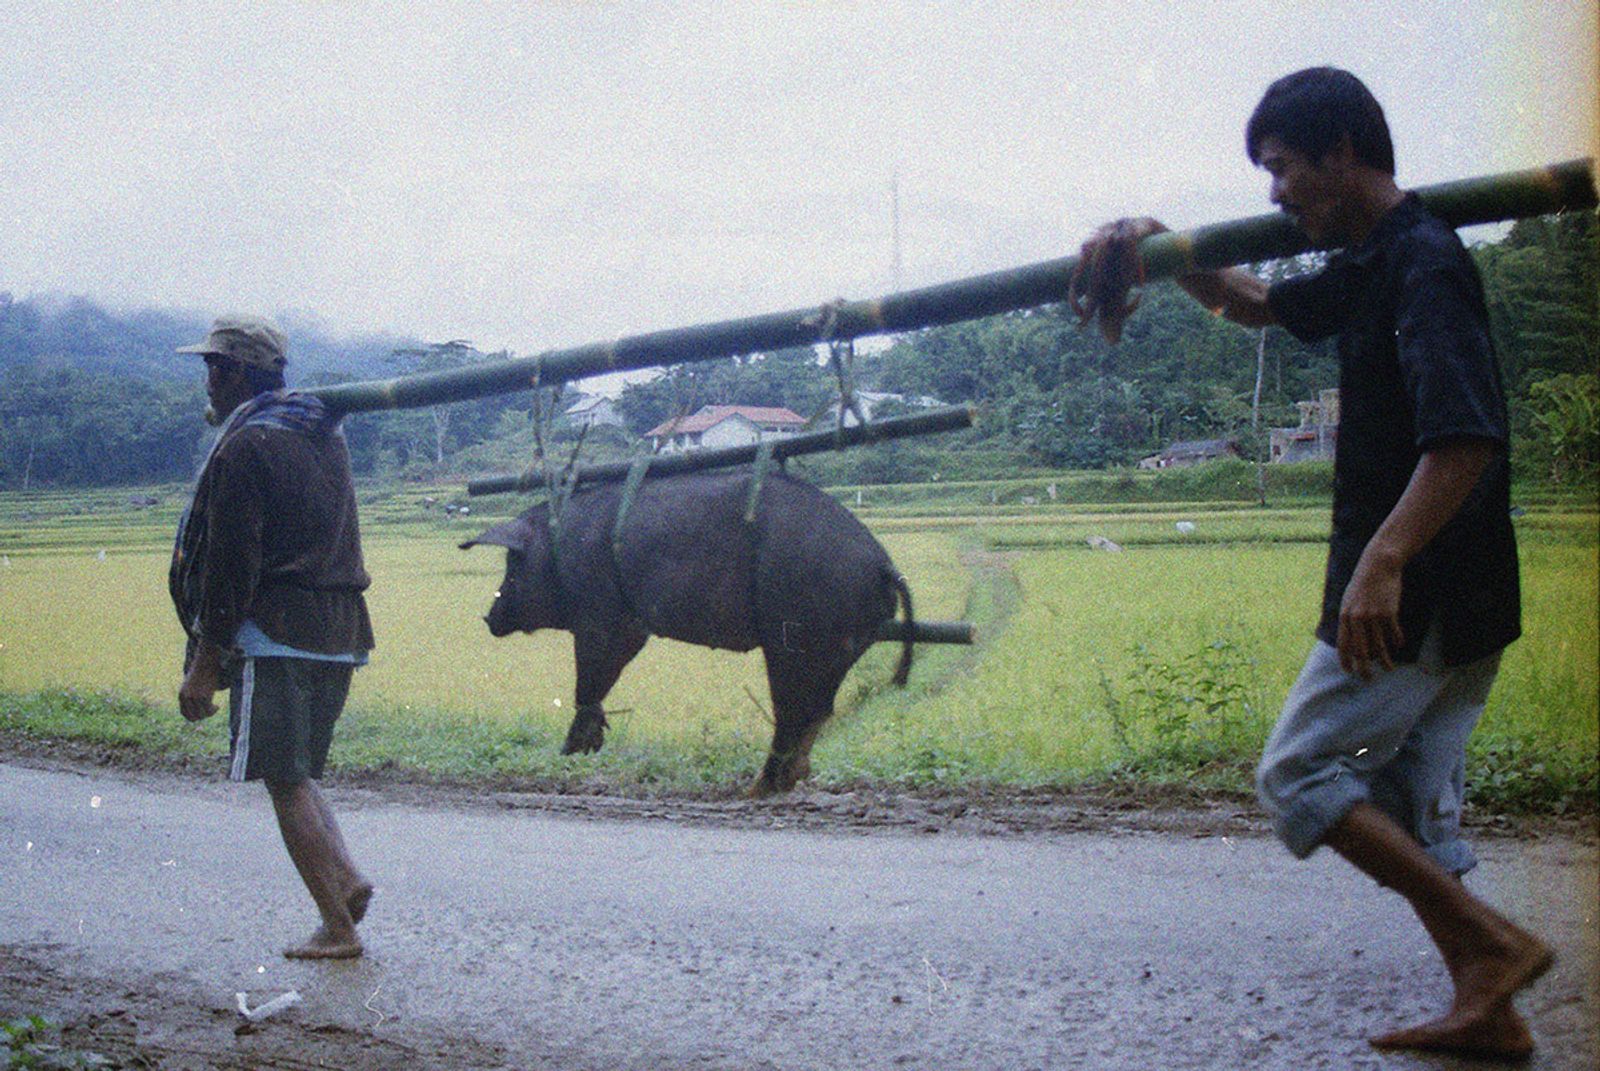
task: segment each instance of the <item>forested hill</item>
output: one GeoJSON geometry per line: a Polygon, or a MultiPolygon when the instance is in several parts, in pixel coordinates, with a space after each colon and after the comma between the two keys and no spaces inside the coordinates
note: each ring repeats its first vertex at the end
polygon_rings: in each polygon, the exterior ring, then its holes
{"type": "MultiPolygon", "coordinates": [[[[174,353],[174,349],[203,339],[212,319],[201,314],[149,309],[127,312],[111,311],[84,297],[51,297],[19,300],[0,290],[0,374],[22,367],[47,368],[69,367],[92,374],[158,380],[194,381],[198,374],[193,359],[174,353]]],[[[381,335],[342,339],[333,336],[310,316],[279,316],[279,322],[290,335],[290,376],[293,384],[394,375],[393,365],[386,363],[393,349],[414,345],[416,341],[381,335]]]]}
{"type": "MultiPolygon", "coordinates": [[[[198,359],[173,352],[206,336],[210,316],[171,310],[112,311],[80,296],[19,299],[0,289],[0,489],[165,482],[192,478],[196,454],[205,438],[203,371],[198,359]]],[[[279,321],[290,336],[288,379],[292,386],[391,376],[399,372],[393,352],[417,343],[389,336],[334,337],[312,318],[280,315],[279,321]]]]}
{"type": "MultiPolygon", "coordinates": [[[[1149,286],[1115,349],[1077,326],[1060,306],[909,333],[855,361],[855,382],[861,388],[982,406],[980,427],[957,436],[844,453],[818,473],[841,483],[1009,475],[1019,467],[1088,468],[1130,464],[1178,440],[1232,438],[1248,458],[1261,456],[1267,428],[1297,422],[1297,403],[1338,382],[1330,348],[1302,346],[1280,329],[1247,331],[1201,310],[1169,283],[1149,286]]],[[[188,480],[204,433],[202,379],[196,363],[172,351],[204,336],[209,317],[173,311],[112,312],[84,299],[11,299],[0,278],[0,489],[188,480]]],[[[1600,261],[1594,212],[1517,222],[1500,240],[1473,248],[1483,277],[1512,412],[1515,461],[1522,479],[1593,482],[1600,465],[1600,261]]],[[[527,392],[419,411],[354,415],[345,423],[357,474],[437,478],[526,465],[532,456],[527,392]]],[[[810,349],[690,364],[624,390],[617,404],[629,427],[596,433],[583,443],[587,460],[639,450],[642,432],[680,412],[708,403],[785,406],[805,416],[820,412],[836,385],[810,349]]],[[[291,386],[383,377],[489,359],[468,345],[384,337],[334,338],[310,317],[282,319],[291,339],[291,386]]],[[[1257,266],[1268,278],[1312,267],[1303,262],[1257,266]]]]}

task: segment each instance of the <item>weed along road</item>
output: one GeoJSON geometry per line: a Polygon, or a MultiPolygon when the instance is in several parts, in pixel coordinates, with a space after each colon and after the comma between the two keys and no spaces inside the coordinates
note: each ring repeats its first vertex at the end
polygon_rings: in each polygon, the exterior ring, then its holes
{"type": "MultiPolygon", "coordinates": [[[[277,951],[310,928],[313,910],[283,856],[264,793],[203,781],[7,762],[0,770],[0,1011],[80,1025],[73,1044],[113,1054],[140,1051],[159,1068],[248,1067],[635,1069],[1449,1067],[1474,1065],[1371,1052],[1363,1036],[1433,1013],[1449,988],[1425,936],[1403,906],[1330,857],[1297,864],[1260,832],[1118,827],[997,834],[806,822],[823,794],[803,791],[782,804],[730,804],[717,822],[666,801],[626,806],[505,796],[429,804],[421,794],[331,787],[348,839],[380,889],[363,932],[368,956],[348,963],[289,963],[277,951]],[[238,1034],[235,993],[257,1006],[292,989],[303,1002],[238,1034]]],[[[1592,834],[1478,838],[1484,865],[1468,881],[1556,944],[1559,963],[1522,1001],[1540,1045],[1531,1067],[1594,1067],[1597,1051],[1597,854],[1592,834]]]]}

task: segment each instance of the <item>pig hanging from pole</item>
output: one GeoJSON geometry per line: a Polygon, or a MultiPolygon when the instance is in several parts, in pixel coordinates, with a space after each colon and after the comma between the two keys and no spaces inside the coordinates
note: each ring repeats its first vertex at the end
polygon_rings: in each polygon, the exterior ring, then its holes
{"type": "Polygon", "coordinates": [[[494,637],[546,628],[570,630],[575,636],[576,712],[562,749],[564,754],[597,752],[607,725],[602,703],[624,668],[653,634],[715,649],[763,650],[776,725],[771,750],[750,795],[759,797],[786,791],[809,774],[809,751],[846,674],[895,614],[897,602],[904,607],[905,639],[893,682],[904,686],[911,665],[913,616],[909,588],[884,549],[853,514],[812,485],[779,473],[764,475],[760,464],[754,470],[727,470],[581,487],[559,501],[554,522],[547,502],[460,545],[465,549],[483,543],[507,548],[507,571],[485,620],[494,637]]]}

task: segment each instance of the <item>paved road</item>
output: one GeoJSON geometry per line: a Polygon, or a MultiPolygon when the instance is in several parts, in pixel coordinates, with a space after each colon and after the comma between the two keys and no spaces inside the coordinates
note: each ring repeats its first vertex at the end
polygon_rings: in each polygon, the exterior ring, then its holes
{"type": "MultiPolygon", "coordinates": [[[[0,942],[130,986],[177,977],[229,1008],[238,989],[258,1002],[292,987],[306,995],[301,1019],[393,1035],[462,1036],[502,1048],[515,1066],[637,1069],[1455,1067],[1455,1062],[1373,1054],[1363,1034],[1427,1015],[1448,996],[1437,958],[1404,906],[1324,853],[1301,865],[1262,838],[1079,834],[1006,837],[689,828],[660,821],[579,820],[518,811],[427,809],[335,792],[350,844],[381,889],[364,932],[370,955],[354,964],[289,964],[276,951],[309,929],[310,905],[284,858],[263,791],[222,785],[136,781],[0,764],[0,942]]],[[[1557,838],[1486,843],[1474,888],[1554,941],[1562,959],[1523,1003],[1542,1047],[1532,1067],[1594,1068],[1600,1052],[1596,848],[1557,838]]]]}

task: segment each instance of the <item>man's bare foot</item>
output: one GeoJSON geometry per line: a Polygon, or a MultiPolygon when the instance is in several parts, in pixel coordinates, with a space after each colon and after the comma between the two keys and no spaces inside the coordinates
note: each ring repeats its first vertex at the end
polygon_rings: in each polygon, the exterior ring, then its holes
{"type": "Polygon", "coordinates": [[[1537,938],[1497,916],[1493,938],[1457,949],[1448,961],[1456,992],[1451,1011],[1439,1019],[1370,1039],[1377,1048],[1407,1048],[1513,1060],[1526,1058],[1533,1050],[1533,1040],[1524,1020],[1511,1005],[1512,996],[1542,976],[1554,962],[1554,952],[1537,938]]]}
{"type": "Polygon", "coordinates": [[[346,902],[347,909],[353,923],[360,923],[364,918],[375,890],[373,886],[367,883],[363,882],[354,889],[348,896],[346,902]]]}
{"type": "Polygon", "coordinates": [[[1473,1020],[1486,1018],[1500,1006],[1507,1005],[1512,996],[1541,977],[1555,963],[1554,951],[1541,940],[1499,916],[1495,916],[1492,937],[1466,943],[1446,954],[1446,961],[1455,989],[1455,997],[1449,1018],[1462,1017],[1473,1020]]]}
{"type": "Polygon", "coordinates": [[[1529,1058],[1534,1048],[1533,1039],[1524,1020],[1508,1002],[1503,1002],[1474,1019],[1455,1011],[1437,1020],[1370,1039],[1370,1044],[1379,1049],[1410,1049],[1512,1061],[1529,1058]]]}
{"type": "Polygon", "coordinates": [[[363,946],[353,933],[347,938],[342,938],[331,935],[325,926],[317,929],[310,939],[303,944],[285,949],[283,955],[290,959],[343,959],[360,957],[363,953],[363,946]]]}

